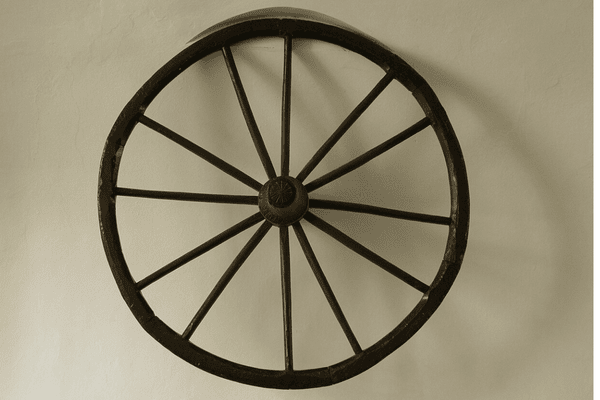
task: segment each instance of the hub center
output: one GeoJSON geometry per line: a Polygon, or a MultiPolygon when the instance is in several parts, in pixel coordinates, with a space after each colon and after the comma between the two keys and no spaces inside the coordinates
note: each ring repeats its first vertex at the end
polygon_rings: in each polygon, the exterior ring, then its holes
{"type": "Polygon", "coordinates": [[[265,183],[259,192],[258,199],[259,208],[264,217],[275,226],[288,226],[300,220],[304,215],[308,209],[308,194],[303,185],[297,179],[286,176],[281,176],[272,179],[265,183]]]}
{"type": "Polygon", "coordinates": [[[269,204],[275,207],[279,208],[283,208],[288,206],[294,202],[296,193],[296,190],[293,184],[283,177],[279,177],[274,179],[270,184],[268,190],[268,200],[269,204]]]}

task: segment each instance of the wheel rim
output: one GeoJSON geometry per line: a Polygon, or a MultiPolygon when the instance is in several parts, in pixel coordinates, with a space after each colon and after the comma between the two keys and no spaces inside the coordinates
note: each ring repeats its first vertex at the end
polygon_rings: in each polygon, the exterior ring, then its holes
{"type": "Polygon", "coordinates": [[[330,385],[350,378],[368,369],[402,345],[422,326],[438,307],[449,290],[460,268],[466,247],[469,218],[469,199],[466,170],[459,144],[445,112],[434,93],[424,79],[395,54],[365,35],[317,16],[307,17],[304,11],[287,9],[261,12],[231,20],[213,28],[166,64],[140,89],[120,114],[107,139],[100,168],[98,203],[102,240],[112,272],[123,297],[139,322],[148,333],[177,356],[210,373],[242,383],[271,388],[306,388],[330,385]],[[279,227],[284,324],[285,366],[283,370],[260,369],[232,362],[206,351],[190,342],[190,338],[230,280],[272,226],[279,227]],[[289,177],[292,46],[295,39],[312,39],[332,43],[361,55],[382,68],[386,74],[309,161],[296,177],[289,177]],[[217,51],[222,52],[250,133],[268,179],[264,185],[166,127],[144,115],[145,110],[163,88],[195,62],[217,51]],[[441,146],[447,167],[450,186],[450,216],[444,217],[327,200],[308,198],[311,192],[357,168],[429,126],[433,127],[441,146]],[[116,203],[118,196],[126,196],[259,205],[258,212],[230,228],[183,256],[140,281],[134,280],[125,261],[117,228],[116,203]],[[422,300],[394,329],[370,347],[362,349],[344,316],[306,236],[300,220],[306,221],[422,293],[422,300]],[[216,195],[164,192],[124,188],[117,185],[120,160],[129,137],[138,122],[168,138],[258,192],[257,196],[216,195]],[[448,225],[449,231],[445,252],[438,273],[429,286],[395,266],[312,213],[313,208],[344,210],[444,225],[448,225]],[[290,225],[296,236],[304,254],[355,354],[347,359],[331,366],[297,371],[293,364],[289,238],[290,225]],[[188,262],[241,232],[257,225],[258,229],[231,264],[183,333],[176,332],[156,316],[142,295],[143,289],[188,262]],[[282,105],[281,164],[278,176],[269,157],[249,104],[230,49],[231,45],[248,39],[262,37],[282,37],[284,41],[282,105]],[[305,184],[305,180],[328,152],[393,79],[397,80],[412,93],[424,112],[425,117],[384,143],[327,174],[305,184]]]}

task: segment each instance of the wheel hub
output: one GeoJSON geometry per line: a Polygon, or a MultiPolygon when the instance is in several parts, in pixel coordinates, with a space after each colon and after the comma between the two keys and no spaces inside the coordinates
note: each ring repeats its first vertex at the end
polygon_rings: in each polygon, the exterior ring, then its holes
{"type": "Polygon", "coordinates": [[[277,226],[288,226],[300,220],[304,215],[308,209],[308,193],[302,184],[296,178],[280,176],[272,179],[265,183],[259,192],[258,199],[259,209],[266,220],[277,226]]]}

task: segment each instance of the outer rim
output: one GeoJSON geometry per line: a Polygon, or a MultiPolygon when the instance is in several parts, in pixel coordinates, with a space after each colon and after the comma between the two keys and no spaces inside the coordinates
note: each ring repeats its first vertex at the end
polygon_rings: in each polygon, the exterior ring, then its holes
{"type": "Polygon", "coordinates": [[[422,77],[400,58],[376,42],[362,34],[333,25],[328,21],[262,16],[256,19],[235,21],[207,35],[190,45],[155,73],[140,89],[119,115],[106,141],[101,163],[99,180],[98,203],[101,234],[105,250],[112,272],[123,297],[138,321],[147,332],[172,352],[192,364],[210,373],[242,383],[271,388],[310,388],[330,385],[350,378],[368,369],[402,345],[422,326],[438,307],[449,290],[460,268],[466,247],[469,219],[469,196],[466,171],[460,147],[446,113],[432,90],[422,77]],[[379,341],[362,352],[332,366],[307,370],[284,371],[259,369],[235,363],[209,353],[184,339],[156,316],[136,286],[122,253],[117,226],[115,189],[121,155],[128,138],[137,123],[137,119],[160,91],[184,70],[197,61],[224,46],[252,38],[270,36],[282,36],[287,34],[295,38],[315,39],[332,43],[362,55],[386,71],[393,70],[396,78],[412,93],[429,119],[441,145],[448,169],[451,197],[451,221],[446,249],[440,268],[429,290],[417,305],[401,323],[379,341]]]}

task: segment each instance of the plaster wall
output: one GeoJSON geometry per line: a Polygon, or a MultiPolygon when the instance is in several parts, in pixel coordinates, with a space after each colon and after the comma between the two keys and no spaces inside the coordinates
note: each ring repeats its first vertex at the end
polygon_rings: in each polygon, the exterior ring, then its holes
{"type": "MultiPolygon", "coordinates": [[[[477,399],[588,399],[592,392],[592,1],[392,1],[141,1],[37,1],[3,2],[0,6],[0,232],[0,319],[0,397],[7,399],[477,399]],[[200,371],[169,353],[141,329],[123,301],[108,267],[99,233],[96,202],[98,168],[104,142],[118,114],[140,86],[201,30],[244,11],[273,6],[291,6],[319,11],[356,27],[392,48],[428,81],[444,105],[460,141],[469,173],[472,213],[468,249],[458,279],[438,311],[411,340],[379,364],[355,378],[331,387],[299,391],[266,390],[227,381],[200,371]]],[[[266,368],[281,368],[282,344],[277,254],[270,255],[268,243],[277,242],[274,229],[249,261],[263,270],[242,269],[216,304],[197,340],[235,360],[266,368]]],[[[303,85],[294,86],[292,170],[297,170],[380,77],[381,72],[347,52],[304,42],[294,49],[294,72],[303,85]]],[[[210,150],[245,168],[257,178],[264,174],[249,140],[229,134],[246,129],[221,60],[215,56],[188,72],[147,111],[177,131],[196,134],[210,150]]],[[[122,204],[123,247],[140,278],[154,265],[160,266],[248,215],[247,209],[168,207],[159,202],[122,204]]],[[[447,214],[447,181],[434,136],[423,133],[392,157],[383,158],[319,193],[324,197],[349,196],[368,186],[371,200],[397,201],[414,211],[447,214]]],[[[376,340],[413,299],[383,273],[365,273],[364,263],[307,225],[307,232],[324,267],[341,261],[348,269],[325,269],[356,332],[367,344],[376,340]]],[[[226,193],[248,194],[238,184],[206,171],[199,161],[164,142],[132,138],[122,168],[124,184],[174,190],[212,186],[226,193]]],[[[307,284],[305,291],[295,295],[295,337],[298,363],[309,367],[341,359],[349,347],[298,250],[293,254],[295,284],[307,284]]],[[[391,258],[401,256],[414,273],[431,280],[433,271],[417,267],[438,263],[445,239],[443,231],[321,212],[327,220],[391,258]]],[[[281,42],[264,40],[233,49],[258,120],[271,152],[277,154],[281,42]]],[[[202,260],[215,269],[202,281],[187,268],[148,291],[147,298],[170,324],[184,326],[251,231],[202,260]]],[[[383,136],[412,124],[419,111],[393,87],[353,129],[355,134],[368,131],[374,123],[383,136]]],[[[314,177],[379,143],[383,137],[371,134],[343,142],[319,167],[314,177]]]]}

